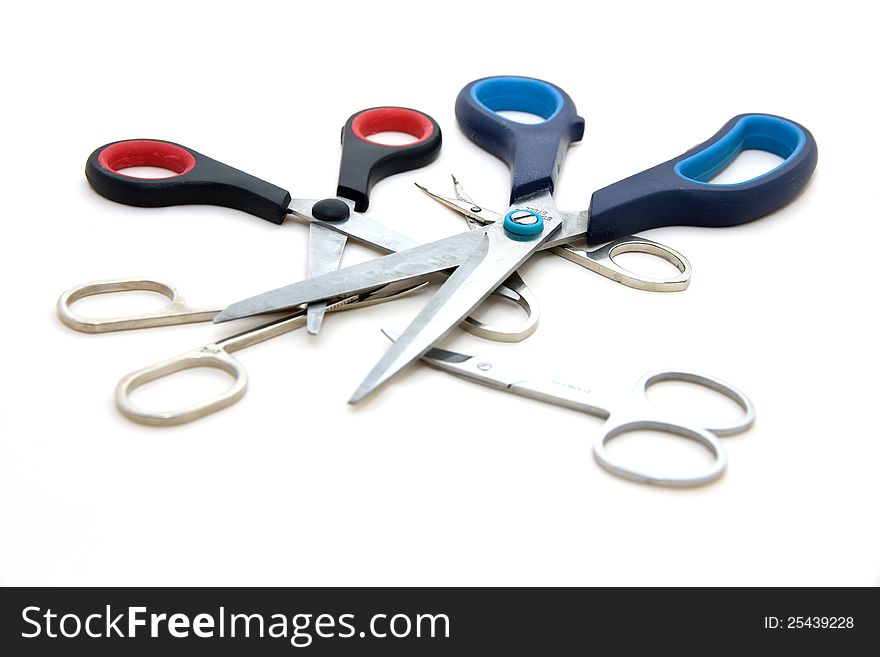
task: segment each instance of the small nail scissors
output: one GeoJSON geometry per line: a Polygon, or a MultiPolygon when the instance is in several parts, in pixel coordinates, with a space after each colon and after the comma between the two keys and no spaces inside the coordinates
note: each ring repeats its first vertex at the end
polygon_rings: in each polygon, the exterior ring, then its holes
{"type": "MultiPolygon", "coordinates": [[[[307,321],[307,309],[300,308],[284,317],[211,343],[124,376],[117,385],[115,396],[117,408],[128,418],[143,424],[162,426],[181,424],[206,416],[237,402],[246,393],[248,377],[245,369],[231,353],[303,327],[307,321]],[[151,410],[138,405],[132,398],[132,393],[142,385],[184,370],[199,367],[215,368],[228,373],[233,379],[231,387],[216,396],[187,407],[170,410],[151,410]]],[[[70,289],[61,295],[57,303],[57,315],[66,326],[84,333],[100,333],[210,321],[218,308],[197,308],[189,306],[174,286],[148,278],[131,278],[90,282],[70,289]],[[158,311],[139,315],[107,318],[89,318],[76,313],[72,305],[87,296],[130,291],[152,291],[168,297],[169,303],[158,311]]],[[[372,305],[401,297],[425,286],[426,281],[382,288],[332,301],[327,306],[328,312],[372,305]]]]}
{"type": "MultiPolygon", "coordinates": [[[[612,403],[600,399],[590,390],[553,379],[532,379],[504,366],[486,359],[433,347],[420,357],[423,361],[435,368],[494,389],[587,413],[606,420],[602,434],[593,444],[593,454],[599,465],[612,474],[634,481],[668,487],[692,487],[712,482],[723,474],[727,465],[726,453],[718,438],[743,433],[753,426],[755,419],[754,405],[746,395],[731,385],[709,375],[687,370],[661,370],[645,374],[638,382],[628,399],[612,403]],[[703,472],[681,476],[657,475],[629,466],[609,453],[607,447],[611,440],[635,431],[657,431],[693,440],[707,449],[714,459],[703,472]],[[733,400],[742,410],[740,417],[728,423],[709,428],[682,423],[653,404],[647,396],[649,386],[666,381],[679,381],[703,386],[733,400]]],[[[399,336],[389,331],[383,331],[393,342],[399,336]]]]}
{"type": "Polygon", "coordinates": [[[577,213],[561,213],[552,195],[568,144],[581,140],[585,127],[572,99],[560,87],[532,78],[504,76],[479,79],[463,87],[456,100],[456,117],[465,135],[481,148],[508,163],[512,172],[510,203],[500,222],[260,294],[231,305],[213,319],[217,322],[289,308],[443,270],[456,269],[356,389],[349,403],[357,403],[411,364],[454,329],[497,285],[537,252],[585,239],[588,244],[601,244],[651,228],[674,225],[731,226],[763,217],[792,201],[807,184],[816,165],[818,149],[807,128],[785,118],[763,114],[745,114],[730,119],[714,137],[671,160],[599,190],[593,193],[589,210],[577,213]],[[785,159],[772,170],[749,181],[728,185],[708,183],[744,149],[766,150],[785,159]],[[500,111],[518,111],[540,115],[542,123],[522,124],[501,116],[500,111]]]}

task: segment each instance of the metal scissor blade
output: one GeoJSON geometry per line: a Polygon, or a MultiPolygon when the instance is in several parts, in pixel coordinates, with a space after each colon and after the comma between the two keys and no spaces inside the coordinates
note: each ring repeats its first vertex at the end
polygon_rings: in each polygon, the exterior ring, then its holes
{"type": "Polygon", "coordinates": [[[472,197],[466,192],[461,184],[454,174],[451,174],[454,190],[457,198],[465,202],[474,203],[472,197]]]}
{"type": "MultiPolygon", "coordinates": [[[[440,348],[432,347],[420,359],[432,367],[452,374],[465,379],[474,381],[499,390],[508,390],[522,377],[513,377],[499,372],[497,367],[485,361],[479,357],[440,348]]],[[[394,343],[400,338],[400,334],[386,329],[382,329],[383,334],[394,343]]]]}
{"type": "MultiPolygon", "coordinates": [[[[317,223],[311,223],[309,227],[308,256],[307,265],[307,276],[311,278],[326,273],[336,271],[339,267],[347,240],[346,235],[329,229],[317,223]]],[[[307,330],[310,335],[317,335],[326,312],[327,302],[322,300],[307,304],[307,330]]]]}
{"type": "Polygon", "coordinates": [[[456,198],[446,197],[435,193],[418,183],[414,183],[421,191],[434,200],[464,216],[472,227],[475,224],[484,225],[495,222],[501,218],[501,215],[491,210],[484,208],[473,202],[460,185],[453,175],[453,180],[456,193],[456,198]]]}
{"type": "Polygon", "coordinates": [[[214,323],[296,307],[304,303],[335,298],[369,290],[386,284],[424,276],[440,271],[454,268],[464,262],[484,235],[483,229],[462,233],[434,242],[395,253],[290,285],[234,303],[214,317],[214,323]]]}
{"type": "Polygon", "coordinates": [[[311,211],[317,200],[295,199],[290,203],[289,210],[293,215],[312,224],[316,223],[332,231],[342,233],[361,243],[375,247],[385,252],[396,252],[419,246],[419,242],[389,228],[382,223],[372,219],[369,214],[353,211],[354,203],[348,200],[339,198],[351,206],[352,212],[347,219],[336,221],[323,221],[314,217],[311,211]]]}
{"type": "MultiPolygon", "coordinates": [[[[349,403],[357,403],[425,353],[438,341],[449,333],[503,281],[548,239],[561,224],[555,214],[544,217],[545,230],[541,235],[527,241],[519,241],[507,235],[502,223],[492,225],[475,249],[433,296],[402,335],[391,347],[355,391],[349,403]]],[[[539,197],[531,201],[540,207],[544,199],[539,197]]]]}

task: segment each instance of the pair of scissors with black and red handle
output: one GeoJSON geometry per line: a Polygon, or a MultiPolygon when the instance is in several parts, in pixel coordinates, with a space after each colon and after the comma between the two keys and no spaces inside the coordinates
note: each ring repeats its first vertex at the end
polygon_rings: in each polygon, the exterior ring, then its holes
{"type": "MultiPolygon", "coordinates": [[[[342,130],[342,154],[335,198],[316,200],[293,199],[288,191],[176,143],[150,139],[123,140],[102,146],[89,157],[86,168],[87,180],[97,192],[109,199],[130,205],[152,207],[194,204],[212,204],[240,210],[280,225],[287,215],[296,210],[315,215],[326,221],[342,221],[353,212],[363,213],[368,209],[371,189],[376,182],[393,174],[425,166],[437,159],[442,141],[441,131],[435,120],[423,112],[401,107],[377,107],[358,112],[351,116],[342,130]],[[125,169],[142,166],[159,167],[173,172],[172,177],[153,179],[138,178],[126,174],[125,169]],[[405,133],[415,138],[413,142],[403,145],[386,145],[369,140],[372,135],[389,131],[405,133]]],[[[348,236],[315,223],[310,225],[308,253],[308,276],[314,276],[338,269],[348,236]]],[[[326,309],[326,301],[308,304],[308,333],[317,334],[326,309]]]]}
{"type": "MultiPolygon", "coordinates": [[[[199,153],[192,149],[169,141],[150,139],[129,139],[110,143],[96,149],[89,157],[86,166],[86,176],[93,189],[106,198],[123,204],[142,207],[162,207],[193,204],[217,205],[243,211],[279,225],[293,210],[291,192],[199,153]],[[125,169],[143,166],[162,168],[175,174],[166,178],[148,179],[124,174],[125,169]]],[[[376,107],[357,112],[349,118],[342,130],[342,154],[336,195],[357,212],[363,213],[368,209],[370,192],[375,183],[393,174],[426,166],[438,157],[442,141],[439,125],[432,117],[414,109],[399,107],[376,107]],[[416,141],[402,145],[388,145],[369,140],[371,136],[383,132],[399,132],[411,135],[416,141]]]]}
{"type": "MultiPolygon", "coordinates": [[[[373,184],[391,175],[426,166],[438,157],[442,139],[440,127],[431,116],[411,108],[384,106],[359,111],[349,118],[342,129],[342,153],[335,197],[319,199],[293,198],[287,190],[218,161],[177,143],[152,139],[135,139],[113,142],[96,149],[89,157],[86,166],[86,176],[92,188],[107,199],[133,206],[156,207],[196,204],[217,205],[242,211],[280,225],[289,214],[310,223],[307,276],[311,277],[337,270],[348,237],[388,253],[412,248],[420,243],[372,219],[367,213],[373,184]],[[126,173],[126,169],[143,166],[156,167],[172,171],[171,177],[153,179],[138,178],[126,173]],[[372,141],[373,136],[387,131],[411,135],[414,141],[401,145],[390,145],[372,141]]],[[[538,317],[537,302],[520,278],[514,274],[496,293],[502,297],[519,305],[527,314],[526,320],[513,328],[489,326],[470,316],[465,322],[465,328],[478,335],[498,340],[511,341],[522,339],[535,329],[538,317]]],[[[307,328],[311,334],[317,333],[327,305],[324,299],[307,305],[307,328]]]]}

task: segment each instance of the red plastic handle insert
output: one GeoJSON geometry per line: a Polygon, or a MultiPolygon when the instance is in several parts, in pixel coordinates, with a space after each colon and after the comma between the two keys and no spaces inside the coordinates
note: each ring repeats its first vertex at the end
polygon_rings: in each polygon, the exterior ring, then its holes
{"type": "Polygon", "coordinates": [[[190,152],[179,146],[166,142],[150,140],[129,140],[115,143],[104,149],[98,156],[98,161],[101,166],[119,175],[127,175],[119,171],[127,168],[145,166],[155,167],[165,169],[173,172],[177,175],[182,175],[192,170],[196,165],[196,159],[190,152]]]}
{"type": "Polygon", "coordinates": [[[430,138],[434,131],[434,127],[431,119],[419,112],[410,109],[397,107],[384,107],[367,110],[357,116],[353,121],[351,125],[353,133],[360,139],[368,141],[370,136],[383,132],[400,132],[408,134],[416,138],[416,141],[403,146],[412,146],[423,142],[430,138]]]}

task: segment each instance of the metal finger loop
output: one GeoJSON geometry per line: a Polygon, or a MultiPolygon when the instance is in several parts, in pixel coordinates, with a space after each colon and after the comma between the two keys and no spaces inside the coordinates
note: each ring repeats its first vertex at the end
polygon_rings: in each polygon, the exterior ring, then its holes
{"type": "Polygon", "coordinates": [[[646,397],[648,388],[654,384],[666,381],[677,381],[699,385],[723,395],[735,402],[742,409],[743,414],[738,418],[728,423],[712,427],[708,427],[704,429],[717,436],[722,437],[738,434],[750,429],[754,424],[756,416],[754,404],[747,395],[737,388],[715,377],[691,370],[661,370],[645,374],[636,385],[646,397]]]}
{"type": "Polygon", "coordinates": [[[245,394],[248,381],[246,372],[236,359],[215,345],[208,345],[199,349],[137,371],[125,376],[117,385],[115,397],[117,407],[122,414],[134,421],[151,426],[168,426],[186,423],[211,414],[235,403],[245,394]],[[199,367],[209,367],[219,369],[229,374],[233,379],[232,386],[223,392],[203,402],[170,411],[155,411],[142,408],[132,401],[131,395],[138,388],[148,383],[184,370],[199,367]]]}
{"type": "Polygon", "coordinates": [[[666,246],[653,241],[638,237],[620,238],[593,250],[589,250],[569,245],[554,247],[553,252],[594,272],[634,289],[658,292],[674,292],[686,289],[690,281],[692,268],[688,260],[680,253],[666,246]],[[679,271],[678,275],[666,279],[644,276],[619,265],[614,261],[614,257],[626,253],[640,253],[661,258],[676,267],[679,271]]]}
{"type": "Polygon", "coordinates": [[[60,321],[70,328],[84,333],[98,333],[200,322],[209,320],[222,309],[196,309],[189,307],[174,286],[148,278],[121,278],[90,282],[77,286],[68,290],[59,297],[57,304],[57,313],[60,321]],[[91,318],[76,313],[71,307],[78,301],[89,296],[130,291],[147,291],[161,294],[169,299],[169,303],[157,311],[138,315],[103,318],[91,318]]]}
{"type": "Polygon", "coordinates": [[[537,328],[540,317],[540,309],[538,301],[530,289],[515,272],[506,280],[504,285],[495,290],[493,295],[512,301],[525,311],[526,317],[513,329],[504,328],[487,324],[471,316],[467,317],[459,326],[473,335],[495,341],[512,343],[522,341],[534,333],[537,328]]]}
{"type": "Polygon", "coordinates": [[[703,485],[716,480],[724,474],[727,464],[727,455],[717,437],[708,431],[657,420],[635,420],[615,424],[594,444],[593,451],[594,458],[601,467],[612,474],[636,482],[666,487],[682,488],[703,485]],[[706,470],[696,475],[677,477],[657,475],[628,466],[610,456],[606,448],[609,442],[623,434],[636,431],[657,431],[693,440],[707,449],[713,455],[713,461],[706,470]]]}

